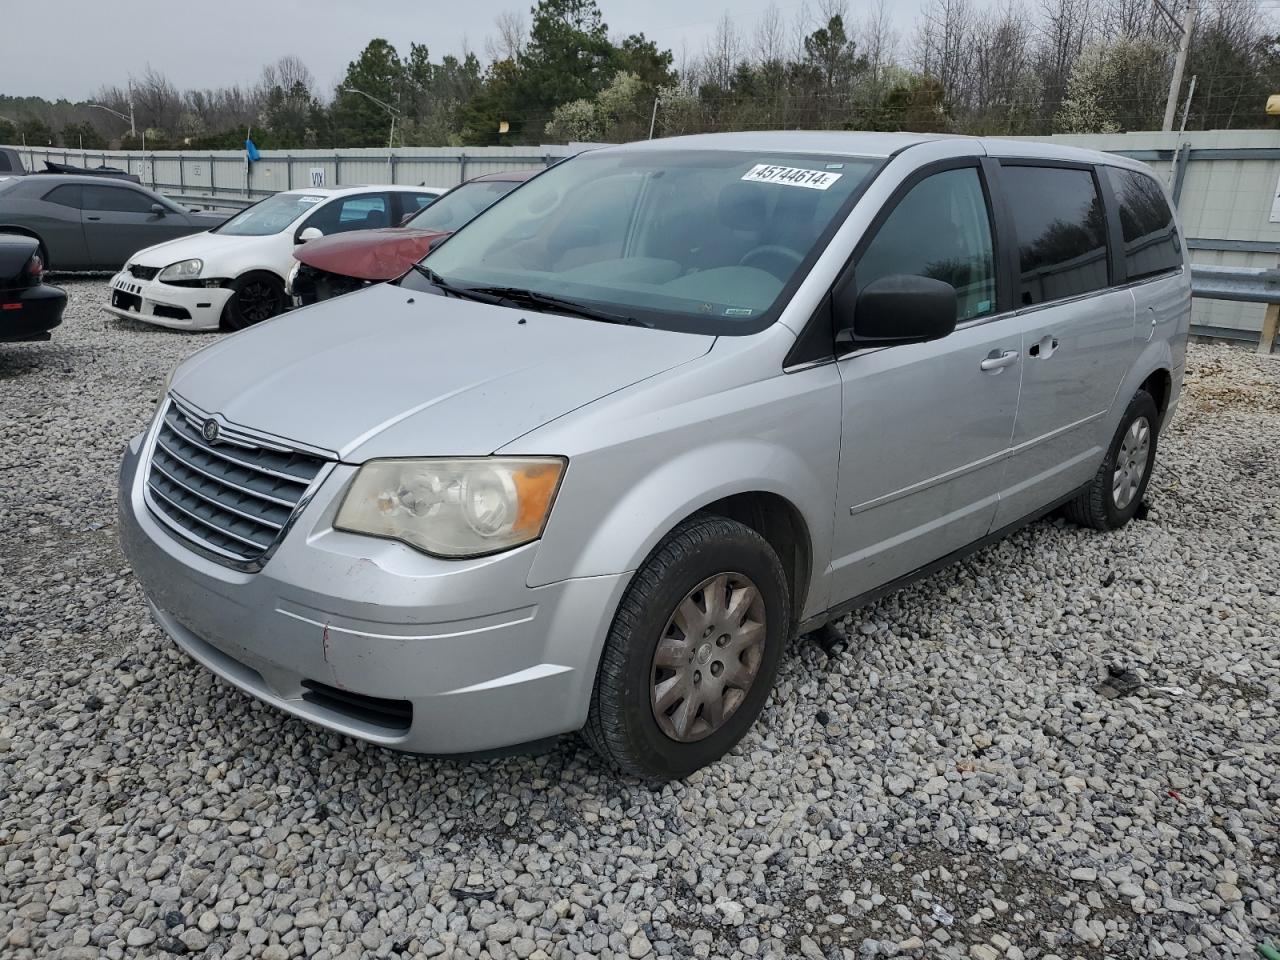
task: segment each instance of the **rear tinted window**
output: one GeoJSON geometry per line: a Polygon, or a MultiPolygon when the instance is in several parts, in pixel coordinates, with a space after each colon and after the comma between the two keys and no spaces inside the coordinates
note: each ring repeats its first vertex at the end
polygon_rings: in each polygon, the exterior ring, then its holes
{"type": "Polygon", "coordinates": [[[83,184],[82,189],[82,208],[88,210],[139,213],[152,213],[151,208],[155,201],[150,196],[128,188],[93,184],[83,184]]]}
{"type": "Polygon", "coordinates": [[[46,201],[77,209],[81,206],[81,187],[77,184],[64,184],[53,189],[42,198],[46,201]]]}
{"type": "Polygon", "coordinates": [[[1182,265],[1182,252],[1173,216],[1160,185],[1151,177],[1140,173],[1108,167],[1106,172],[1119,204],[1124,254],[1128,279],[1133,280],[1176,269],[1182,265]]]}
{"type": "Polygon", "coordinates": [[[1020,262],[1018,304],[1026,306],[1074,296],[1105,288],[1108,284],[1105,212],[1091,171],[1079,169],[1012,165],[1003,167],[1002,178],[1013,215],[1020,262]]]}

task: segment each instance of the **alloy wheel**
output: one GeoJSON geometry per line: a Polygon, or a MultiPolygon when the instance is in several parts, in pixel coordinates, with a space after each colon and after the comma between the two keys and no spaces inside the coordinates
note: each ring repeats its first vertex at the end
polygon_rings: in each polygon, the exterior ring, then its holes
{"type": "Polygon", "coordinates": [[[1150,456],[1150,425],[1146,417],[1137,417],[1125,433],[1117,453],[1112,482],[1113,501],[1117,510],[1123,511],[1129,506],[1140,487],[1148,467],[1150,456]]]}
{"type": "Polygon", "coordinates": [[[249,323],[258,323],[271,318],[277,311],[277,297],[271,285],[265,281],[254,281],[245,285],[239,292],[237,300],[240,314],[249,323]]]}
{"type": "Polygon", "coordinates": [[[656,721],[665,736],[680,742],[698,742],[721,728],[743,702],[760,669],[767,635],[764,598],[754,583],[743,574],[726,572],[710,577],[693,588],[676,607],[663,630],[654,653],[651,672],[651,704],[656,721]]]}

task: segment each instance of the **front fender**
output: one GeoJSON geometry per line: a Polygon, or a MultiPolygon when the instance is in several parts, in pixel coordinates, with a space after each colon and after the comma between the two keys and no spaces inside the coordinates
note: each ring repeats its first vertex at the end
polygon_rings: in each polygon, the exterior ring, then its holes
{"type": "Polygon", "coordinates": [[[840,385],[834,364],[789,375],[780,375],[670,406],[646,405],[643,397],[632,397],[638,408],[650,407],[636,419],[629,416],[624,402],[571,425],[566,423],[523,439],[521,445],[546,450],[571,450],[570,436],[613,437],[613,441],[569,453],[570,464],[530,574],[531,587],[569,578],[625,573],[636,570],[661,539],[682,520],[716,500],[736,494],[759,492],[776,495],[794,506],[807,527],[811,544],[810,571],[805,615],[826,605],[826,572],[830,559],[833,505],[840,444],[840,385]]]}

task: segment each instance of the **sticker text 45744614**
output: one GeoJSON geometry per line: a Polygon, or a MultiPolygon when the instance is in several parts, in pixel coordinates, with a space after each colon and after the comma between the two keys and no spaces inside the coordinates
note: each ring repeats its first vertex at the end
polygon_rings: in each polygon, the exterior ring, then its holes
{"type": "Polygon", "coordinates": [[[767,164],[757,164],[741,177],[743,181],[780,184],[820,190],[826,190],[843,176],[839,173],[767,164]]]}

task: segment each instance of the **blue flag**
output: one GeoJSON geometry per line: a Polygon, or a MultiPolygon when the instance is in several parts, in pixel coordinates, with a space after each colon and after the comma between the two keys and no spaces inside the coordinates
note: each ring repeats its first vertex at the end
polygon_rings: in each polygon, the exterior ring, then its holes
{"type": "Polygon", "coordinates": [[[259,152],[251,138],[247,137],[244,144],[247,160],[252,163],[260,159],[259,152]]]}

